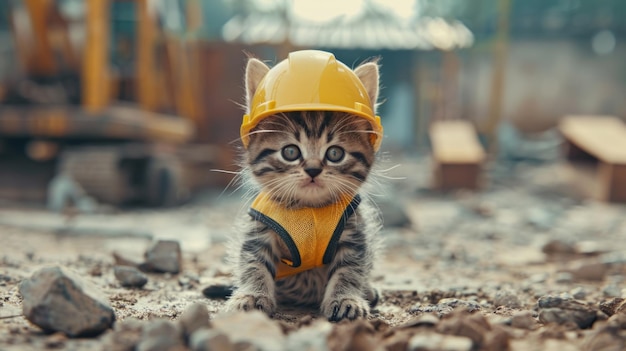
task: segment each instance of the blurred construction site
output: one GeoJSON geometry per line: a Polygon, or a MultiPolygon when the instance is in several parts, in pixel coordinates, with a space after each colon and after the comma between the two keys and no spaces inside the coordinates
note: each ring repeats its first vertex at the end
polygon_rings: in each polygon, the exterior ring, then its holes
{"type": "Polygon", "coordinates": [[[353,66],[371,57],[381,57],[383,90],[379,112],[385,127],[383,149],[396,157],[431,157],[433,161],[433,188],[485,188],[483,173],[487,163],[548,162],[562,158],[591,160],[599,198],[626,201],[626,128],[626,59],[626,2],[619,0],[592,1],[492,0],[342,0],[10,0],[0,2],[0,200],[45,205],[58,210],[70,203],[88,212],[97,204],[167,206],[183,203],[204,189],[224,188],[233,176],[211,170],[236,171],[239,128],[242,114],[244,65],[249,54],[275,64],[293,50],[313,48],[331,51],[343,62],[353,66]]]}

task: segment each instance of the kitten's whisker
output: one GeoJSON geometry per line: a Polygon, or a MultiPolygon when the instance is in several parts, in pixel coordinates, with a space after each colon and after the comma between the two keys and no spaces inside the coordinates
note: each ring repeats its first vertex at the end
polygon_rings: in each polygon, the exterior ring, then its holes
{"type": "Polygon", "coordinates": [[[273,130],[262,129],[258,130],[255,130],[248,133],[243,136],[251,136],[256,134],[269,133],[274,133],[289,134],[288,132],[280,130],[273,130]]]}
{"type": "Polygon", "coordinates": [[[211,172],[226,173],[226,174],[239,175],[243,172],[241,171],[233,171],[218,169],[210,169],[209,171],[211,172]]]}
{"type": "Polygon", "coordinates": [[[397,164],[393,166],[386,169],[375,170],[373,171],[385,173],[395,169],[403,165],[401,164],[397,164]]]}

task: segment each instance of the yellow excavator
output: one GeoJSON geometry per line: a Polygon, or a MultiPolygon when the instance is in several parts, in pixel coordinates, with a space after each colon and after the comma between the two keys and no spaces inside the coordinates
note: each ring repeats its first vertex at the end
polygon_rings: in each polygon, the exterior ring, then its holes
{"type": "Polygon", "coordinates": [[[193,34],[201,25],[201,11],[197,0],[88,0],[25,0],[1,2],[0,7],[0,26],[4,20],[13,48],[2,53],[4,59],[10,59],[14,66],[0,77],[0,199],[40,201],[56,197],[58,201],[72,200],[73,196],[53,193],[63,192],[64,187],[53,188],[62,179],[68,179],[86,194],[99,201],[115,205],[138,203],[153,205],[170,205],[179,203],[198,186],[205,185],[198,174],[198,164],[208,165],[215,161],[220,151],[211,145],[197,142],[195,132],[203,117],[201,90],[193,76],[199,62],[193,34]]]}

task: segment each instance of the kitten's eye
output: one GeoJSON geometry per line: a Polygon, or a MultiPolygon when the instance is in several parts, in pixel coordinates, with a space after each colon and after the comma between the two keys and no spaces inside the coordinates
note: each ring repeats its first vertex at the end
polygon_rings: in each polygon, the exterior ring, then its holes
{"type": "Polygon", "coordinates": [[[301,153],[299,148],[295,145],[286,145],[282,150],[282,155],[285,160],[290,161],[294,161],[296,160],[300,157],[301,153]]]}
{"type": "Polygon", "coordinates": [[[326,152],[326,157],[329,161],[334,162],[338,162],[342,160],[345,154],[344,150],[341,147],[337,146],[331,146],[326,152]]]}

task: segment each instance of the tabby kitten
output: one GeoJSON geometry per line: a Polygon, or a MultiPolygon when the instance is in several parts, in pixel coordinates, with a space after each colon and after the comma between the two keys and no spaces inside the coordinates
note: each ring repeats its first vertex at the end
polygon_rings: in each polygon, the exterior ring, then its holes
{"type": "MultiPolygon", "coordinates": [[[[363,192],[362,185],[366,182],[375,159],[375,151],[370,138],[372,127],[366,119],[341,112],[325,111],[298,111],[281,113],[263,119],[249,134],[249,143],[244,156],[244,170],[258,187],[255,191],[267,194],[269,206],[281,206],[294,211],[321,208],[348,199],[344,204],[346,212],[342,216],[343,231],[339,233],[336,249],[328,255],[328,264],[277,279],[281,266],[294,260],[294,252],[272,223],[260,220],[252,210],[241,222],[243,237],[235,253],[235,291],[227,303],[230,310],[245,310],[258,309],[272,315],[279,304],[316,306],[320,308],[321,314],[332,321],[365,317],[378,300],[378,292],[369,284],[376,248],[375,236],[379,230],[378,214],[363,192]]],[[[367,62],[353,70],[365,88],[374,105],[378,96],[379,76],[377,63],[367,62]]],[[[251,58],[246,68],[247,112],[259,83],[271,68],[257,59],[251,58]]]]}

